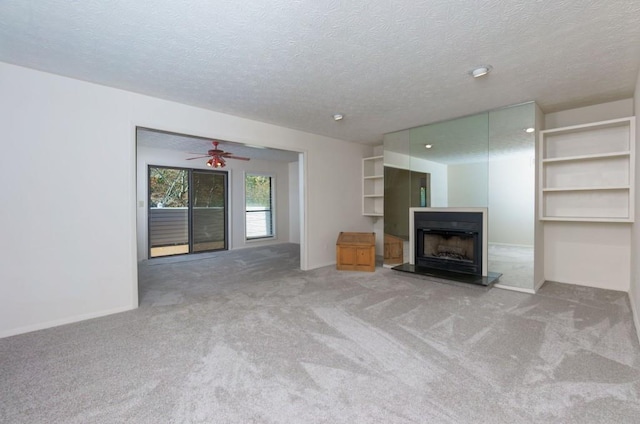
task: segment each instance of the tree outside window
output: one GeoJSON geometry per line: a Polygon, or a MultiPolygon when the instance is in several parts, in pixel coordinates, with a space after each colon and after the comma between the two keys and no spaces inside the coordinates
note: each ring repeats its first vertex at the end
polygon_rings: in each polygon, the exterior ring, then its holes
{"type": "Polygon", "coordinates": [[[261,238],[274,237],[274,227],[273,223],[274,215],[273,207],[274,191],[274,177],[267,175],[246,174],[245,179],[245,193],[246,217],[245,221],[246,227],[246,239],[256,239],[261,238]]]}

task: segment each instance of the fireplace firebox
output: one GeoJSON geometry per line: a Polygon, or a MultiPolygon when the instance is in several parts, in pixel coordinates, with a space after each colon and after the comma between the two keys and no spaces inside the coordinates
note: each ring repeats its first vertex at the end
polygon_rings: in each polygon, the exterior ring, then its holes
{"type": "Polygon", "coordinates": [[[479,275],[483,275],[483,242],[483,213],[457,212],[415,212],[414,218],[415,244],[414,250],[415,254],[414,262],[416,266],[479,275]]]}

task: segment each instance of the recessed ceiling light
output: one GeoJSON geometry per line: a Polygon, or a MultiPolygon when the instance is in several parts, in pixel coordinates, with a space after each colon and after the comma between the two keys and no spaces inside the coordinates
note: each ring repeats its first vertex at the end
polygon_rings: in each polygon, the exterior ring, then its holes
{"type": "Polygon", "coordinates": [[[335,121],[339,121],[344,119],[344,115],[342,114],[335,114],[334,113],[333,118],[335,121]]]}
{"type": "Polygon", "coordinates": [[[483,65],[472,70],[470,73],[474,78],[478,78],[487,75],[492,69],[493,68],[489,65],[483,65]]]}
{"type": "Polygon", "coordinates": [[[425,147],[427,149],[431,149],[433,146],[430,144],[426,144],[425,147]]]}
{"type": "Polygon", "coordinates": [[[535,130],[535,128],[531,127],[529,127],[524,130],[527,133],[533,133],[535,130]]]}

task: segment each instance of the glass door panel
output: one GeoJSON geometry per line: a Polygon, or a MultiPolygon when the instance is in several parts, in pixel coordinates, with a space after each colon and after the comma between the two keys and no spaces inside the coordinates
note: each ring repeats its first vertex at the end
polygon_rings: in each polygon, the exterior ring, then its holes
{"type": "Polygon", "coordinates": [[[227,249],[226,223],[226,212],[227,194],[226,173],[221,172],[192,170],[192,252],[227,249]]]}
{"type": "Polygon", "coordinates": [[[149,257],[156,257],[188,253],[189,251],[188,211],[189,197],[188,170],[176,168],[158,167],[149,167],[149,197],[148,201],[149,209],[149,257]]]}

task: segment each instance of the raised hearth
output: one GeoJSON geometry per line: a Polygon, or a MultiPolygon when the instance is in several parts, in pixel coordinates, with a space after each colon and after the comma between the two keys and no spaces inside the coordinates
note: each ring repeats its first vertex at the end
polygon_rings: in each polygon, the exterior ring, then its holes
{"type": "Polygon", "coordinates": [[[479,285],[488,287],[496,283],[501,275],[500,273],[488,272],[487,276],[476,275],[467,273],[455,272],[431,268],[420,267],[409,263],[405,263],[391,268],[393,270],[409,273],[411,274],[434,278],[438,280],[444,280],[479,285]]]}

